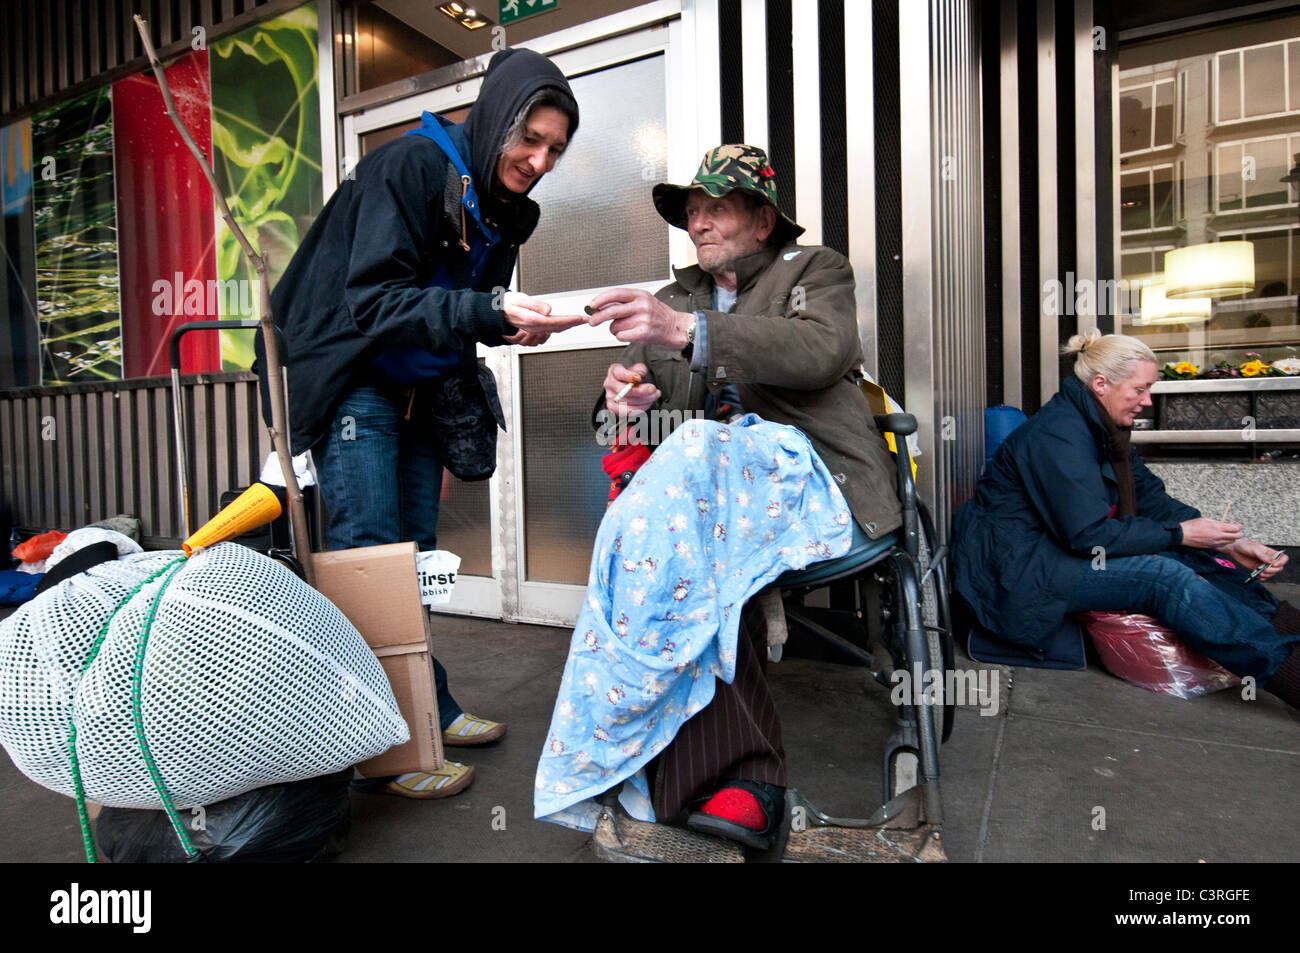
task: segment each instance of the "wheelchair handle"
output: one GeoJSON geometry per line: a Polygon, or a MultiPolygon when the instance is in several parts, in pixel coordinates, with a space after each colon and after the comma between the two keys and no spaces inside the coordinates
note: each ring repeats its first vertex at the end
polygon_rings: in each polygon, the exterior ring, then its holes
{"type": "Polygon", "coordinates": [[[915,417],[907,413],[893,413],[873,416],[876,427],[883,433],[893,433],[896,438],[895,459],[899,497],[901,506],[903,541],[904,550],[915,560],[919,555],[917,498],[911,467],[911,459],[906,438],[916,432],[918,424],[915,417]]]}
{"type": "Polygon", "coordinates": [[[905,437],[916,433],[918,426],[916,418],[912,415],[907,413],[889,413],[891,414],[874,415],[873,419],[878,429],[882,432],[889,432],[901,437],[905,437]]]}

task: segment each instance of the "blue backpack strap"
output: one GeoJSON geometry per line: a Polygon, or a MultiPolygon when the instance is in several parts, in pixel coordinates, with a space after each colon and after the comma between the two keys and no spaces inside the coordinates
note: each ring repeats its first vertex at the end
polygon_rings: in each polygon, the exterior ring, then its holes
{"type": "MultiPolygon", "coordinates": [[[[488,239],[490,245],[495,245],[499,239],[499,235],[482,220],[479,209],[479,203],[470,172],[443,125],[436,115],[428,111],[423,111],[420,128],[409,130],[405,135],[422,135],[437,144],[461,177],[462,189],[461,205],[488,239]]],[[[462,242],[467,241],[462,234],[462,242]]]]}

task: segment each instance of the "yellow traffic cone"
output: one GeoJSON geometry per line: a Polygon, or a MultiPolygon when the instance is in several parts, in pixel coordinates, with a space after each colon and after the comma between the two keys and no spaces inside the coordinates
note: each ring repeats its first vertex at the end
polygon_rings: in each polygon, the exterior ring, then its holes
{"type": "Polygon", "coordinates": [[[274,491],[263,483],[254,483],[237,498],[225,507],[202,527],[181,544],[186,556],[192,556],[196,550],[236,537],[252,529],[270,522],[281,514],[282,507],[274,491]]]}

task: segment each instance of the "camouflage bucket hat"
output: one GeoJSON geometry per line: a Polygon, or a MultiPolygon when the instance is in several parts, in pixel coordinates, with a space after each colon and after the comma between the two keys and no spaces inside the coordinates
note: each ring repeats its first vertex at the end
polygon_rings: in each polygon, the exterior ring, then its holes
{"type": "Polygon", "coordinates": [[[662,182],[654,187],[652,193],[654,204],[660,215],[673,226],[686,229],[685,204],[690,190],[698,188],[715,197],[722,197],[737,189],[743,189],[756,195],[772,206],[778,216],[774,232],[777,246],[793,241],[805,230],[783,213],[778,205],[774,171],[769,164],[766,153],[760,148],[742,144],[727,144],[715,148],[706,153],[693,180],[685,187],[662,182]]]}

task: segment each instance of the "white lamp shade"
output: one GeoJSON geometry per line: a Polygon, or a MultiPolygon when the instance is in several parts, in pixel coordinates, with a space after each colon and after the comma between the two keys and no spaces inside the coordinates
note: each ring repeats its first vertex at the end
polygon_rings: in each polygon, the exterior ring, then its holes
{"type": "Polygon", "coordinates": [[[1207,298],[1171,300],[1167,297],[1165,284],[1145,284],[1141,291],[1141,319],[1137,323],[1142,325],[1161,324],[1179,324],[1205,322],[1211,318],[1211,300],[1207,298]]]}
{"type": "Polygon", "coordinates": [[[1212,298],[1243,294],[1253,291],[1255,283],[1254,250],[1251,241],[1228,241],[1194,245],[1168,251],[1165,256],[1165,294],[1168,299],[1212,298]]]}

